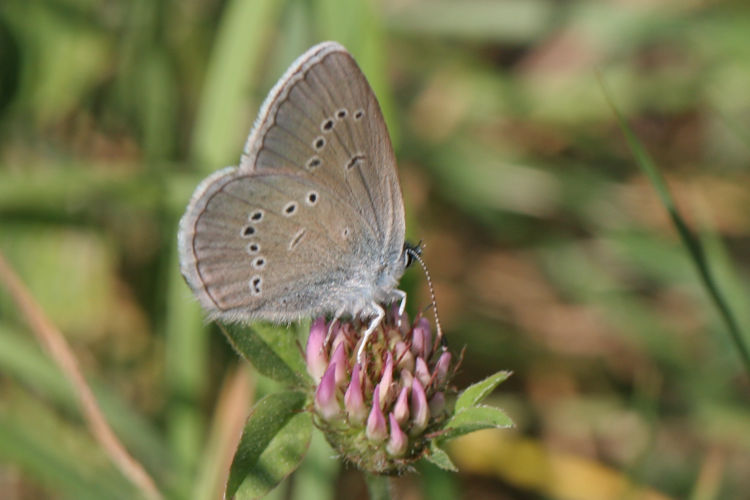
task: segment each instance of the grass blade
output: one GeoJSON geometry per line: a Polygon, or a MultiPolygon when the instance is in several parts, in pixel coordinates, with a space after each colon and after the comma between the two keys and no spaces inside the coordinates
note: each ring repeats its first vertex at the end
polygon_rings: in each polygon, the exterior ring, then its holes
{"type": "Polygon", "coordinates": [[[219,396],[207,444],[204,449],[202,463],[198,470],[198,478],[195,484],[192,498],[196,500],[210,500],[222,497],[226,484],[235,451],[238,445],[253,396],[254,388],[247,365],[242,364],[227,375],[219,396]]]}
{"type": "Polygon", "coordinates": [[[719,289],[709,266],[704,249],[700,241],[692,232],[679,212],[664,179],[653,161],[616,106],[613,99],[600,74],[597,74],[602,91],[614,114],[639,167],[645,173],[656,190],[671,219],[697,270],[703,284],[726,326],[744,365],[746,372],[750,377],[750,354],[737,320],[723,294],[719,289]]]}
{"type": "Polygon", "coordinates": [[[261,0],[253,2],[235,0],[227,3],[214,44],[194,129],[192,159],[206,169],[213,170],[224,165],[236,164],[239,158],[243,138],[247,132],[247,112],[244,105],[249,89],[254,88],[257,69],[267,49],[267,39],[273,32],[282,4],[271,0],[261,0]]]}

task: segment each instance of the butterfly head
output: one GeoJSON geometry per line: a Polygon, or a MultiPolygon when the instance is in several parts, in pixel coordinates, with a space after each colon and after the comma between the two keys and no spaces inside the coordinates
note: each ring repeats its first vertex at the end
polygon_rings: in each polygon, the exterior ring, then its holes
{"type": "Polygon", "coordinates": [[[404,264],[405,268],[410,267],[417,258],[421,257],[423,245],[421,240],[416,244],[409,242],[405,242],[404,245],[403,252],[404,264]]]}
{"type": "Polygon", "coordinates": [[[434,308],[435,319],[437,334],[444,348],[446,347],[441,328],[437,312],[437,305],[432,281],[426,265],[421,256],[423,247],[422,241],[421,240],[415,245],[409,242],[405,242],[403,252],[405,268],[408,268],[415,260],[419,263],[425,274],[430,292],[432,304],[434,308]]]}

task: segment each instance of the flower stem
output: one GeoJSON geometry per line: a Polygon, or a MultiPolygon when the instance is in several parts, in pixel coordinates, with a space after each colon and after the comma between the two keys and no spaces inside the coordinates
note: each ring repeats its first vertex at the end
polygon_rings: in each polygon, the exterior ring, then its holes
{"type": "Polygon", "coordinates": [[[391,498],[389,487],[389,478],[386,476],[382,476],[365,473],[364,476],[369,494],[370,500],[390,500],[391,498]]]}

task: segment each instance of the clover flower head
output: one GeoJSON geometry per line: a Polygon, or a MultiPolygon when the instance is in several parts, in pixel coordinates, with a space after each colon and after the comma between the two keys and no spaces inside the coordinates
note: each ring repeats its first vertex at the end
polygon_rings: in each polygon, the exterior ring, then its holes
{"type": "Polygon", "coordinates": [[[394,307],[368,340],[361,360],[357,360],[357,350],[367,324],[359,320],[336,324],[332,329],[322,317],[313,322],[306,350],[307,369],[316,384],[313,410],[316,423],[333,447],[347,460],[372,473],[397,473],[406,469],[423,455],[429,444],[431,431],[437,430],[451,416],[446,407],[446,394],[454,391],[449,384],[456,369],[450,353],[433,338],[429,322],[420,316],[412,324],[406,315],[400,316],[394,307]]]}

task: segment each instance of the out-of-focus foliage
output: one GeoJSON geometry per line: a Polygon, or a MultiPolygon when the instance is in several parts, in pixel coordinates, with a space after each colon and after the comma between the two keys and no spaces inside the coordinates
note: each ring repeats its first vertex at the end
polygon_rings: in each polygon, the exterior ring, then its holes
{"type": "MultiPolygon", "coordinates": [[[[460,387],[504,368],[515,373],[493,397],[513,417],[517,430],[467,437],[448,450],[460,471],[456,476],[425,467],[419,475],[397,480],[397,488],[425,498],[741,498],[750,488],[750,384],[736,351],[650,183],[638,170],[594,75],[598,68],[633,129],[663,171],[678,206],[705,243],[710,264],[746,336],[750,333],[750,42],[750,4],[740,1],[367,0],[186,0],[3,0],[0,4],[0,248],[72,345],[114,430],[169,498],[189,498],[200,468],[219,383],[237,357],[217,330],[207,325],[178,272],[175,244],[176,224],[193,189],[208,172],[237,162],[245,136],[267,91],[294,58],[315,42],[334,38],[352,50],[379,96],[396,146],[410,238],[426,242],[425,257],[434,278],[443,326],[453,350],[466,346],[460,387]]],[[[81,419],[70,387],[39,347],[4,292],[0,294],[0,490],[5,498],[132,498],[133,488],[105,458],[81,419]]],[[[359,475],[339,468],[317,435],[302,467],[274,494],[300,498],[350,498],[365,492],[359,475]]],[[[403,279],[415,311],[430,300],[416,268],[403,279]]]]}

